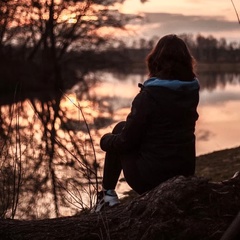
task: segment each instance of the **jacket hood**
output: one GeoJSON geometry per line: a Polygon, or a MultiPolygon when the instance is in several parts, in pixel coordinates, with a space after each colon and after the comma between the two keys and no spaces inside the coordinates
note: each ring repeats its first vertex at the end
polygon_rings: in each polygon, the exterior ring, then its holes
{"type": "Polygon", "coordinates": [[[197,90],[200,88],[198,79],[196,78],[195,78],[191,81],[170,80],[167,80],[156,78],[157,77],[152,77],[145,81],[143,84],[144,87],[156,86],[163,87],[173,90],[178,91],[185,90],[183,91],[190,90],[188,91],[197,90]]]}

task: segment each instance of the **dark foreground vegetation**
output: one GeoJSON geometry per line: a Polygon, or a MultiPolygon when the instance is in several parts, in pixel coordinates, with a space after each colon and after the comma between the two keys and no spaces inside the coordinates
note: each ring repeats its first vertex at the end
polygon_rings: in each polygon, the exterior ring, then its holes
{"type": "Polygon", "coordinates": [[[214,239],[219,240],[233,220],[240,209],[240,179],[238,178],[216,183],[198,177],[190,178],[179,177],[170,180],[152,191],[129,202],[120,205],[112,209],[108,209],[100,214],[83,213],[78,216],[63,218],[30,221],[8,220],[1,220],[0,231],[0,235],[1,239],[21,239],[28,240],[63,239],[69,239],[73,240],[82,239],[129,239],[133,240],[146,239],[206,239],[214,239]]]}
{"type": "Polygon", "coordinates": [[[235,170],[239,170],[240,147],[216,152],[198,157],[198,172],[196,177],[186,178],[180,176],[172,179],[160,185],[153,190],[141,196],[134,197],[133,199],[125,201],[118,206],[111,209],[106,209],[101,214],[91,213],[88,211],[82,212],[77,216],[38,220],[25,221],[5,219],[0,220],[0,239],[5,240],[28,240],[32,239],[37,240],[43,240],[72,239],[70,240],[111,239],[118,240],[122,239],[141,240],[139,239],[158,240],[176,239],[187,240],[197,239],[214,240],[230,240],[239,239],[240,235],[239,231],[240,227],[238,222],[237,228],[231,224],[238,214],[240,210],[240,176],[236,174],[234,177],[227,177],[235,170]],[[200,175],[206,175],[202,178],[200,175]],[[219,179],[217,182],[213,179],[219,179]]]}

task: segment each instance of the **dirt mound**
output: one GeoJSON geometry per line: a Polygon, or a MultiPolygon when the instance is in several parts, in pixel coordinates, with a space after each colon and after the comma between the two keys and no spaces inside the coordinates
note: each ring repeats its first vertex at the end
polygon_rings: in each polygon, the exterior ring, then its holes
{"type": "Polygon", "coordinates": [[[12,239],[37,240],[69,239],[73,240],[108,239],[121,240],[119,239],[144,240],[165,240],[172,239],[190,240],[204,239],[219,240],[235,218],[240,210],[240,175],[225,181],[217,182],[211,182],[205,178],[197,177],[186,178],[181,176],[171,179],[151,191],[132,200],[119,205],[113,208],[107,208],[99,214],[86,212],[82,213],[78,216],[61,218],[29,221],[9,220],[0,220],[0,239],[12,239]]]}

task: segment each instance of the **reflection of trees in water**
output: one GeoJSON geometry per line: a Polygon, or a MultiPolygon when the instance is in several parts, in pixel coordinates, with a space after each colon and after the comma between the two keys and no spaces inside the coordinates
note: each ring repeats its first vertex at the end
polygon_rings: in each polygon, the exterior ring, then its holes
{"type": "Polygon", "coordinates": [[[218,86],[220,86],[224,88],[228,83],[231,84],[240,84],[240,74],[228,73],[223,73],[209,72],[205,72],[203,73],[199,73],[199,75],[198,77],[201,85],[201,89],[213,90],[218,86]]]}
{"type": "MultiPolygon", "coordinates": [[[[15,103],[1,105],[0,125],[1,171],[0,185],[1,189],[0,196],[9,196],[0,198],[0,215],[5,216],[16,215],[30,218],[45,217],[63,215],[65,210],[74,213],[79,209],[86,207],[85,204],[92,205],[93,194],[97,187],[96,170],[99,166],[95,159],[94,150],[98,151],[96,142],[93,150],[91,136],[98,138],[99,134],[98,129],[105,127],[112,123],[115,109],[112,104],[120,101],[106,97],[102,98],[96,94],[90,94],[89,89],[93,88],[97,81],[96,77],[93,73],[88,79],[89,86],[86,87],[86,82],[80,82],[78,88],[76,88],[76,95],[80,100],[78,104],[78,99],[73,95],[66,95],[62,92],[54,93],[44,93],[40,96],[24,101],[18,101],[18,93],[15,94],[15,103]],[[81,109],[91,130],[91,135],[89,135],[85,120],[81,113],[81,109]],[[12,178],[7,177],[7,173],[11,173],[12,178]]],[[[227,73],[223,74],[212,72],[210,73],[200,73],[199,77],[202,89],[207,89],[212,90],[220,85],[224,87],[228,83],[240,83],[240,75],[227,73]]],[[[129,80],[129,75],[122,76],[120,81],[129,80]]],[[[207,137],[203,133],[201,137],[207,137]]]]}
{"type": "MultiPolygon", "coordinates": [[[[0,1],[0,12],[4,16],[0,21],[1,30],[0,43],[0,64],[1,78],[0,87],[1,95],[6,94],[9,99],[1,98],[0,103],[1,117],[0,115],[1,157],[0,170],[2,174],[7,169],[11,169],[13,181],[2,177],[3,186],[10,185],[13,197],[7,187],[2,187],[1,197],[6,195],[7,201],[0,199],[1,213],[0,217],[10,216],[14,217],[17,206],[17,214],[34,218],[50,216],[51,207],[54,211],[56,216],[61,212],[59,207],[70,205],[65,197],[64,190],[71,196],[72,204],[83,204],[82,195],[76,193],[85,192],[92,197],[92,191],[96,186],[96,180],[92,185],[92,179],[95,175],[97,165],[91,141],[91,135],[84,134],[80,127],[77,131],[74,127],[75,122],[62,109],[61,104],[64,92],[74,86],[77,82],[81,82],[78,93],[79,99],[91,100],[90,96],[86,94],[95,82],[93,77],[89,80],[88,76],[92,70],[101,69],[107,66],[114,67],[119,67],[119,60],[123,59],[120,54],[114,57],[107,55],[101,55],[96,58],[96,53],[108,47],[120,46],[118,42],[112,41],[109,33],[103,38],[101,28],[122,29],[135,16],[121,13],[114,7],[115,3],[121,3],[121,0],[107,1],[0,1]],[[37,209],[37,204],[42,206],[41,210],[37,209]]],[[[104,125],[105,117],[96,115],[91,127],[104,125]]],[[[98,134],[97,129],[93,128],[93,133],[98,134]]],[[[100,104],[97,111],[102,112],[100,104]]],[[[98,103],[97,97],[94,102],[98,103]]],[[[79,115],[82,121],[83,116],[79,115]]]]}
{"type": "Polygon", "coordinates": [[[95,150],[98,148],[93,148],[91,135],[98,136],[98,127],[106,126],[106,120],[109,124],[111,114],[107,117],[100,112],[108,113],[108,105],[104,104],[102,105],[96,101],[91,106],[85,105],[82,107],[76,98],[63,96],[61,92],[52,95],[47,101],[42,101],[34,99],[1,106],[0,124],[1,122],[0,132],[2,141],[1,144],[1,173],[11,170],[13,174],[12,182],[9,182],[8,178],[0,179],[5,188],[2,188],[1,196],[9,196],[9,201],[6,205],[6,199],[0,199],[0,211],[1,216],[10,216],[15,209],[11,207],[17,207],[17,216],[21,216],[30,218],[56,216],[64,214],[66,208],[73,213],[92,204],[93,196],[97,187],[98,181],[96,173],[99,166],[96,161],[95,150]],[[86,120],[91,128],[91,134],[88,134],[86,120]],[[18,199],[18,203],[12,197],[13,192],[18,199]],[[93,116],[93,109],[96,109],[93,116]],[[84,116],[80,113],[84,111],[84,116]]]}
{"type": "MultiPolygon", "coordinates": [[[[201,85],[201,89],[204,89],[213,90],[218,86],[224,87],[227,84],[240,84],[240,75],[239,73],[229,72],[207,71],[199,71],[198,76],[197,76],[199,80],[201,85]]],[[[131,73],[127,74],[119,73],[115,71],[112,76],[114,76],[121,81],[131,81],[132,74],[131,73]]],[[[147,79],[147,76],[145,72],[144,73],[140,70],[135,73],[135,74],[139,74],[141,76],[142,82],[147,79]]]]}

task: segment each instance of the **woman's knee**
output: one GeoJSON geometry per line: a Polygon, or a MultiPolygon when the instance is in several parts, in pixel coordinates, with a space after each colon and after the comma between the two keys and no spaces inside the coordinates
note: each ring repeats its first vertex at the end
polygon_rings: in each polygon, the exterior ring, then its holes
{"type": "Polygon", "coordinates": [[[118,123],[117,123],[113,129],[112,133],[115,134],[116,134],[120,133],[125,125],[126,121],[122,121],[118,123]]]}

